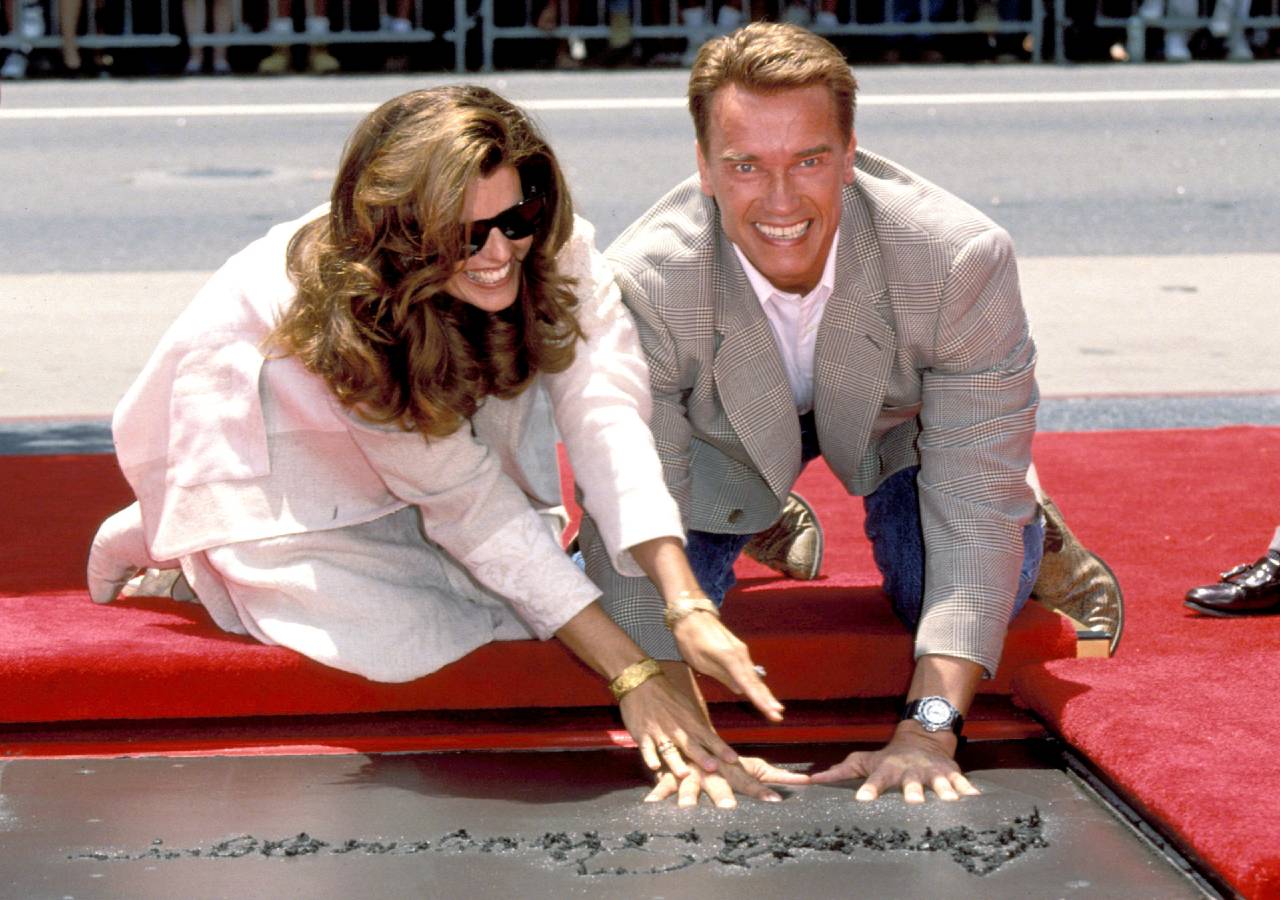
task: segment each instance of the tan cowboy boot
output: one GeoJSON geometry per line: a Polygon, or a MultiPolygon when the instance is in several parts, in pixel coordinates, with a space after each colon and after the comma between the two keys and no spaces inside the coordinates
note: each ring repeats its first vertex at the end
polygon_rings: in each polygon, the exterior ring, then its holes
{"type": "Polygon", "coordinates": [[[756,534],[744,548],[746,555],[773,570],[796,580],[811,580],[817,577],[822,561],[824,546],[823,531],[814,511],[801,496],[793,492],[789,494],[778,521],[767,529],[756,534]]]}
{"type": "Polygon", "coordinates": [[[1038,576],[1032,594],[1047,608],[1060,612],[1084,626],[1089,632],[1106,635],[1109,640],[1109,653],[1114,654],[1122,633],[1124,624],[1123,595],[1117,578],[1105,562],[1082,545],[1068,527],[1055,503],[1047,495],[1040,498],[1045,517],[1045,549],[1038,576]]]}

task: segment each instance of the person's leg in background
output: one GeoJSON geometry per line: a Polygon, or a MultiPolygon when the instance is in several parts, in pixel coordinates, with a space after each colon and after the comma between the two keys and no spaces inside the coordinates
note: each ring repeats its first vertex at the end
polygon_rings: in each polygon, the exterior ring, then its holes
{"type": "MultiPolygon", "coordinates": [[[[10,33],[15,32],[21,37],[28,40],[45,36],[45,16],[40,0],[9,0],[5,7],[6,19],[10,33]]],[[[33,46],[24,42],[18,48],[11,50],[0,67],[0,79],[11,80],[18,80],[26,78],[33,46]]]]}
{"type": "MultiPolygon", "coordinates": [[[[191,37],[205,34],[209,25],[208,18],[212,13],[212,33],[229,34],[232,26],[230,0],[183,0],[183,12],[185,26],[189,42],[191,37]]],[[[212,50],[212,70],[214,74],[229,74],[231,70],[227,60],[227,46],[214,46],[212,50]]],[[[192,75],[203,72],[203,48],[196,46],[190,46],[190,55],[183,74],[192,75]]]]}

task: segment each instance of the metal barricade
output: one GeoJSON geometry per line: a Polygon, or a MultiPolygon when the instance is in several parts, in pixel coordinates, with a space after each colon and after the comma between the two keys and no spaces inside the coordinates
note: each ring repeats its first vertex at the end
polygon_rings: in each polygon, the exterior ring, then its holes
{"type": "MultiPolygon", "coordinates": [[[[454,72],[467,72],[469,39],[476,47],[481,70],[493,71],[497,41],[668,40],[693,49],[734,24],[716,23],[717,0],[688,4],[688,0],[410,0],[411,16],[409,28],[389,28],[391,0],[329,0],[329,16],[342,25],[321,33],[307,31],[300,15],[292,33],[257,27],[244,16],[251,3],[270,20],[276,0],[231,0],[232,26],[229,32],[187,31],[180,18],[171,14],[171,0],[84,0],[85,32],[77,37],[77,46],[91,50],[177,47],[185,41],[195,48],[213,47],[342,44],[421,45],[440,40],[452,45],[454,72]],[[536,21],[550,2],[556,14],[552,23],[536,21]],[[368,30],[352,28],[353,15],[377,26],[368,30]],[[103,29],[102,7],[112,10],[110,27],[103,29]]],[[[948,35],[1027,36],[1033,61],[1065,61],[1064,42],[1068,29],[1118,29],[1126,33],[1129,60],[1145,60],[1147,29],[1222,29],[1214,14],[1216,6],[1245,0],[1072,0],[1094,5],[1091,16],[1070,7],[1067,0],[816,0],[744,0],[747,12],[782,21],[798,8],[802,22],[814,32],[833,38],[891,37],[916,38],[948,35]],[[1180,2],[1199,3],[1193,15],[1169,13],[1180,2]]],[[[42,33],[27,36],[15,22],[0,38],[0,49],[54,49],[60,46],[59,0],[40,0],[42,33]]],[[[1280,29],[1280,0],[1249,0],[1248,16],[1234,15],[1231,29],[1280,29]]],[[[18,19],[29,0],[14,0],[18,19]]]]}
{"type": "MultiPolygon", "coordinates": [[[[91,50],[177,47],[186,41],[192,48],[246,46],[274,46],[285,44],[422,44],[440,39],[453,44],[454,71],[466,72],[466,38],[476,25],[476,18],[467,12],[468,0],[411,0],[412,17],[408,30],[390,29],[389,0],[354,0],[329,1],[329,17],[336,17],[342,26],[321,33],[302,30],[284,33],[267,28],[255,30],[244,14],[249,0],[230,0],[232,25],[230,32],[208,32],[201,28],[188,35],[182,21],[174,21],[168,0],[116,0],[112,5],[119,8],[115,27],[103,33],[100,0],[84,0],[85,33],[77,36],[77,46],[91,50]],[[354,12],[368,16],[376,5],[376,29],[356,30],[351,27],[354,12]],[[444,7],[445,27],[437,31],[425,27],[427,8],[439,15],[444,7]],[[137,10],[144,9],[155,14],[149,23],[156,26],[155,31],[139,32],[137,10]],[[452,3],[451,16],[445,5],[452,3]]],[[[45,26],[41,35],[24,35],[18,23],[9,23],[9,32],[0,36],[0,49],[55,49],[61,46],[59,12],[61,4],[53,0],[41,4],[45,26]]],[[[256,3],[259,10],[266,6],[268,23],[276,0],[256,3]]],[[[15,19],[21,19],[24,0],[14,0],[15,19]]],[[[310,12],[313,3],[299,1],[297,6],[310,12]]]]}
{"type": "Polygon", "coordinates": [[[1068,27],[1122,30],[1125,36],[1125,62],[1144,62],[1147,57],[1147,29],[1190,33],[1207,28],[1217,38],[1230,39],[1251,29],[1270,30],[1280,28],[1280,0],[1246,0],[1246,4],[1237,5],[1237,0],[1192,0],[1185,6],[1174,0],[1097,0],[1090,17],[1085,23],[1076,20],[1068,9],[1067,0],[1054,0],[1055,45],[1061,48],[1068,27]]]}
{"type": "MultiPolygon", "coordinates": [[[[717,2],[705,0],[692,8],[700,15],[689,17],[678,0],[551,0],[557,11],[554,23],[541,28],[536,20],[547,0],[482,0],[479,12],[483,71],[494,70],[494,42],[501,40],[559,39],[567,41],[617,38],[618,31],[624,27],[631,40],[682,38],[693,48],[728,28],[716,25],[717,2]],[[622,27],[616,18],[621,12],[628,20],[622,27]]],[[[873,0],[839,0],[832,16],[818,0],[804,0],[801,21],[810,30],[829,37],[911,37],[946,35],[1031,35],[1031,57],[1036,61],[1044,60],[1045,4],[1049,0],[1027,0],[1025,12],[1007,17],[974,15],[985,4],[994,9],[1000,0],[873,0]]],[[[748,1],[745,7],[760,6],[768,19],[786,20],[793,3],[783,0],[752,4],[748,1]]]]}

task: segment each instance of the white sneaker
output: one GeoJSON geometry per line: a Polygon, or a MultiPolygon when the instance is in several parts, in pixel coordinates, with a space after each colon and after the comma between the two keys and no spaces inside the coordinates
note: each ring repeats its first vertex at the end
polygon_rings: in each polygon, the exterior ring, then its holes
{"type": "Polygon", "coordinates": [[[1192,60],[1192,55],[1185,34],[1178,32],[1166,32],[1164,43],[1164,54],[1166,62],[1187,62],[1192,60]]]}
{"type": "Polygon", "coordinates": [[[0,79],[9,80],[20,80],[25,78],[29,62],[27,54],[21,50],[11,50],[0,69],[0,79]]]}
{"type": "Polygon", "coordinates": [[[1164,13],[1164,4],[1163,0],[1144,0],[1137,12],[1138,17],[1147,21],[1151,21],[1162,18],[1164,13]]]}
{"type": "Polygon", "coordinates": [[[840,23],[836,13],[828,10],[823,10],[816,13],[814,19],[814,24],[823,27],[838,27],[840,23]]]}
{"type": "Polygon", "coordinates": [[[410,33],[413,29],[412,22],[406,18],[396,17],[388,17],[385,30],[398,34],[410,33]]]}

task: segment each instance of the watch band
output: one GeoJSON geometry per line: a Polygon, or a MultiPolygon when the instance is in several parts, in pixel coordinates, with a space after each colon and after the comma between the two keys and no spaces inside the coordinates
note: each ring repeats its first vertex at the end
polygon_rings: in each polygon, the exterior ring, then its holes
{"type": "Polygon", "coordinates": [[[925,704],[934,701],[941,701],[949,707],[953,715],[949,729],[960,738],[964,724],[964,717],[946,697],[934,696],[927,696],[908,702],[904,705],[901,716],[901,720],[912,719],[918,722],[928,731],[940,731],[947,727],[946,725],[932,726],[923,719],[918,713],[925,704]]]}

